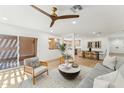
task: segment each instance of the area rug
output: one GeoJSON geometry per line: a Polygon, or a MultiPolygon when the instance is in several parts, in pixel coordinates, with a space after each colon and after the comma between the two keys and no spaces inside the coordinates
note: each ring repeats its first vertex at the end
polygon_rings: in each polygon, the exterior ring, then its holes
{"type": "Polygon", "coordinates": [[[89,71],[91,71],[92,68],[87,67],[85,66],[81,66],[81,71],[79,75],[73,80],[68,80],[63,77],[59,72],[57,68],[50,71],[49,70],[49,75],[46,75],[45,73],[38,77],[37,77],[36,82],[35,86],[34,84],[33,86],[31,78],[29,78],[26,80],[22,81],[22,83],[17,87],[22,88],[76,88],[80,82],[86,75],[89,71]]]}

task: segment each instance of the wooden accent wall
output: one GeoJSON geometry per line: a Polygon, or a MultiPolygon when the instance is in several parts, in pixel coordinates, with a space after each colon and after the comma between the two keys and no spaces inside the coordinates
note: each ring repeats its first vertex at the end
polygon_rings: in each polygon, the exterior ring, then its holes
{"type": "Polygon", "coordinates": [[[27,37],[19,37],[19,49],[20,61],[22,61],[26,58],[28,58],[32,57],[37,56],[37,38],[27,37]]]}

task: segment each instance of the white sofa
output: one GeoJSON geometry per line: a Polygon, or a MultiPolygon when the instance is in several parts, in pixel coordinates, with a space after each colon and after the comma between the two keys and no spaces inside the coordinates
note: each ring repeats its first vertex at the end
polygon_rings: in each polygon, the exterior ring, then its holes
{"type": "Polygon", "coordinates": [[[116,71],[103,75],[99,76],[94,79],[94,82],[93,87],[96,88],[124,88],[124,57],[117,57],[117,59],[115,67],[116,71]]]}
{"type": "Polygon", "coordinates": [[[101,78],[104,78],[104,77],[101,77],[105,75],[105,77],[106,78],[107,77],[111,77],[112,76],[113,78],[114,76],[114,75],[118,72],[114,71],[119,69],[122,64],[124,64],[124,57],[117,57],[116,64],[115,65],[115,70],[109,68],[110,67],[106,67],[105,65],[99,63],[97,64],[96,65],[86,76],[79,84],[77,87],[78,88],[91,88],[95,87],[93,88],[98,87],[108,87],[109,83],[110,85],[111,78],[109,82],[109,79],[107,80],[101,78]],[[102,83],[104,81],[104,85],[102,84],[100,86],[101,81],[102,83]],[[113,74],[110,76],[107,75],[109,74],[113,74]]]}
{"type": "Polygon", "coordinates": [[[111,69],[110,69],[99,63],[97,64],[96,65],[85,77],[79,84],[77,87],[78,88],[93,88],[93,83],[95,78],[101,75],[102,75],[115,71],[111,69]]]}
{"type": "Polygon", "coordinates": [[[124,88],[124,65],[122,65],[118,70],[111,73],[99,76],[95,78],[93,87],[96,88],[124,88]]]}

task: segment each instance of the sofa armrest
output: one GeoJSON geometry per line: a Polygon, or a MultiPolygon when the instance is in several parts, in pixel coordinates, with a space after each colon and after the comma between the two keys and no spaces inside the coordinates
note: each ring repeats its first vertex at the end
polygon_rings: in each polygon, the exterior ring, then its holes
{"type": "Polygon", "coordinates": [[[93,87],[102,88],[106,88],[110,87],[111,84],[113,84],[116,78],[118,71],[115,71],[113,72],[99,76],[95,78],[93,87]]]}
{"type": "Polygon", "coordinates": [[[41,65],[46,66],[48,66],[48,62],[40,61],[41,65]]]}
{"type": "Polygon", "coordinates": [[[101,78],[96,78],[94,81],[93,88],[108,88],[110,84],[110,82],[105,80],[99,79],[101,78]]]}

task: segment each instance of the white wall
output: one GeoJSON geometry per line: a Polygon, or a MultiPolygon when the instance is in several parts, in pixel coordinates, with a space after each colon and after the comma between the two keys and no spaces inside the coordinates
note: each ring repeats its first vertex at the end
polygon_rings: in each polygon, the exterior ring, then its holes
{"type": "Polygon", "coordinates": [[[57,37],[52,35],[51,35],[47,33],[43,33],[45,32],[30,29],[19,27],[11,25],[7,25],[7,24],[0,23],[0,34],[10,35],[25,36],[30,37],[34,37],[38,38],[38,46],[37,50],[38,56],[40,59],[41,60],[51,60],[59,57],[60,56],[62,55],[60,53],[59,50],[49,50],[48,45],[48,38],[51,37],[57,37]]]}
{"type": "MultiPolygon", "coordinates": [[[[40,34],[39,41],[39,50],[37,51],[40,51],[39,55],[40,59],[44,60],[48,60],[57,58],[61,56],[61,54],[59,50],[58,49],[54,50],[49,50],[48,38],[51,37],[57,37],[49,34],[47,34],[43,33],[45,34],[40,34]]],[[[58,38],[59,38],[59,37],[58,36],[58,38]]]]}
{"type": "Polygon", "coordinates": [[[89,41],[101,41],[101,48],[100,49],[94,48],[92,48],[92,50],[97,51],[101,51],[105,52],[107,48],[107,51],[109,51],[108,47],[109,49],[109,45],[108,38],[106,37],[97,37],[95,38],[82,38],[82,50],[89,50],[89,48],[87,48],[87,45],[89,41]]]}
{"type": "Polygon", "coordinates": [[[124,53],[124,31],[117,31],[117,32],[110,35],[109,37],[109,41],[110,45],[109,44],[110,52],[113,53],[124,53]]]}
{"type": "Polygon", "coordinates": [[[122,38],[118,38],[120,37],[116,38],[113,38],[109,40],[110,42],[110,47],[109,45],[110,49],[110,52],[113,53],[124,53],[124,37],[122,38]]]}

